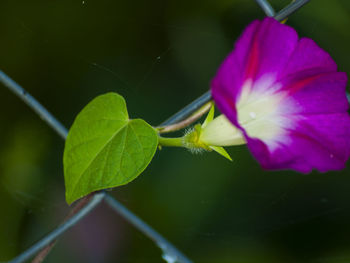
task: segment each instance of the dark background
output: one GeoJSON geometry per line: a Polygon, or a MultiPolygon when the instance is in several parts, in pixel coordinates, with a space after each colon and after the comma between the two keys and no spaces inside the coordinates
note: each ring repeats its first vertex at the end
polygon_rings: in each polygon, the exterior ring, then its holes
{"type": "MultiPolygon", "coordinates": [[[[94,96],[110,91],[118,92],[126,98],[130,116],[143,118],[155,126],[208,90],[208,84],[220,63],[246,25],[254,19],[263,18],[264,14],[253,0],[218,0],[214,1],[180,0],[84,0],[0,0],[0,68],[25,88],[49,109],[68,128],[77,114],[94,96]]],[[[350,262],[350,168],[337,172],[303,175],[293,172],[266,172],[253,160],[245,146],[229,148],[234,161],[230,162],[214,153],[191,155],[187,150],[167,148],[157,153],[151,164],[142,175],[130,184],[113,190],[111,194],[150,224],[196,262],[286,263],[291,262],[340,263],[350,262]]],[[[60,223],[69,209],[64,198],[64,183],[62,171],[62,155],[64,143],[45,123],[5,87],[0,86],[0,261],[9,260],[46,234],[60,223]]],[[[45,262],[162,262],[161,252],[152,242],[103,204],[61,239],[45,262]]],[[[341,70],[350,73],[350,2],[346,0],[314,0],[291,17],[287,23],[296,28],[300,36],[311,37],[333,57],[341,70]]],[[[290,1],[270,1],[277,10],[285,6],[290,1]]]]}

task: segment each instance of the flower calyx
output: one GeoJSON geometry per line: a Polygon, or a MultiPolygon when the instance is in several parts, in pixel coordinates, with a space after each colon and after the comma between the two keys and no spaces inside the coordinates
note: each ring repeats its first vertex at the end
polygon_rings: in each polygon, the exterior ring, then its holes
{"type": "MultiPolygon", "coordinates": [[[[229,160],[232,161],[231,157],[221,145],[212,144],[210,141],[206,140],[207,128],[209,126],[211,130],[215,130],[215,127],[209,124],[214,121],[214,104],[212,104],[211,108],[203,124],[196,124],[194,127],[187,131],[183,138],[183,145],[187,148],[192,152],[197,153],[203,150],[210,151],[214,151],[218,153],[229,160]]],[[[219,130],[217,136],[221,136],[219,130]]],[[[220,127],[216,127],[219,129],[220,127]]]]}

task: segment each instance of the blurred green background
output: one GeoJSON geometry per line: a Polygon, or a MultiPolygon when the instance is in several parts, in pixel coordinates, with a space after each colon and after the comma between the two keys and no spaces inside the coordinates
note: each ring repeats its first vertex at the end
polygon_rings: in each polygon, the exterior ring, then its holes
{"type": "MultiPolygon", "coordinates": [[[[143,118],[155,126],[209,89],[208,84],[220,63],[246,25],[254,19],[265,16],[253,0],[186,1],[182,0],[136,0],[132,1],[110,0],[0,0],[0,68],[24,87],[48,108],[68,128],[77,114],[94,96],[110,91],[118,92],[126,98],[130,116],[143,118]]],[[[114,190],[110,193],[154,227],[195,262],[279,263],[283,262],[350,263],[350,168],[337,172],[303,175],[293,172],[265,172],[252,158],[245,146],[228,149],[235,162],[230,162],[214,153],[193,155],[182,149],[164,149],[158,153],[146,171],[132,183],[114,190]]],[[[9,260],[49,232],[61,222],[69,209],[65,202],[62,163],[63,141],[24,104],[4,87],[0,86],[0,261],[9,260]]],[[[45,262],[163,262],[160,250],[147,238],[132,227],[105,205],[101,206],[61,238],[45,262]]],[[[340,70],[350,73],[350,0],[314,0],[291,17],[287,23],[296,28],[300,36],[310,37],[331,54],[338,64],[340,70]]],[[[277,10],[285,6],[290,1],[270,1],[277,10]]]]}

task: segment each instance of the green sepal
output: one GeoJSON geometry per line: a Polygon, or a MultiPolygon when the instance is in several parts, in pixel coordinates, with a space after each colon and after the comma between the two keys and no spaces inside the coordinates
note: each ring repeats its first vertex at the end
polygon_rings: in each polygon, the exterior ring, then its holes
{"type": "Polygon", "coordinates": [[[212,103],[211,107],[207,116],[205,120],[201,126],[203,128],[205,128],[208,124],[210,122],[214,119],[214,115],[215,109],[214,103],[212,103]]]}
{"type": "Polygon", "coordinates": [[[208,147],[221,155],[227,159],[231,161],[233,161],[229,154],[227,152],[223,147],[215,146],[210,146],[208,147]]]}

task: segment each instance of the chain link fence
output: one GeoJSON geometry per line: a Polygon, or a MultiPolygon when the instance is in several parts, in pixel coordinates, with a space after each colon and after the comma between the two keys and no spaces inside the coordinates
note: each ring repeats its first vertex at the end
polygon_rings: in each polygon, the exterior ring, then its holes
{"type": "MultiPolygon", "coordinates": [[[[101,191],[90,195],[80,201],[74,206],[64,222],[51,232],[13,259],[8,263],[19,263],[24,262],[34,257],[33,262],[41,262],[49,252],[55,243],[57,239],[73,226],[77,224],[104,200],[113,210],[124,218],[128,222],[153,241],[163,252],[163,258],[168,262],[190,263],[193,262],[153,228],[133,213],[113,197],[105,192],[101,191]]],[[[68,131],[49,111],[24,89],[4,73],[0,70],[0,82],[14,93],[20,98],[50,126],[62,139],[66,139],[68,131]]],[[[278,12],[276,13],[270,3],[264,0],[256,0],[257,3],[267,16],[273,17],[279,21],[283,21],[306,4],[310,0],[298,0],[294,1],[278,12]]],[[[206,103],[211,100],[211,95],[209,91],[200,97],[162,123],[161,126],[173,124],[185,119],[196,111],[206,103]]]]}

